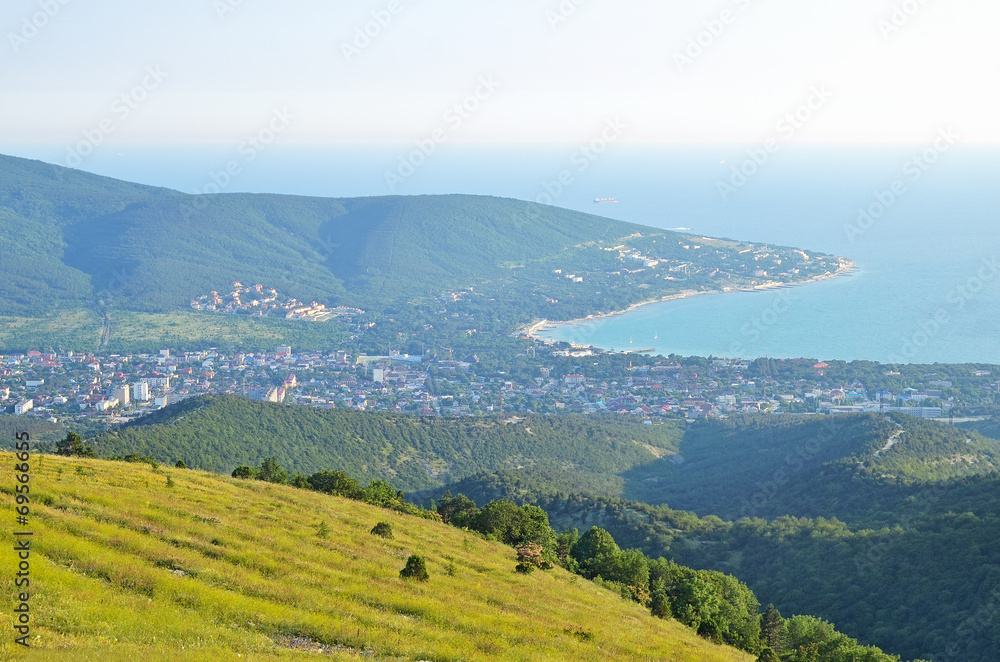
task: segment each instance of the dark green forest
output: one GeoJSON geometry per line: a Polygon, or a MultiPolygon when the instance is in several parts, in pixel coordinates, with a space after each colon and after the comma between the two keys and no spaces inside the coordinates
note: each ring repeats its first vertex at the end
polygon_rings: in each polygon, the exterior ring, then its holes
{"type": "Polygon", "coordinates": [[[570,474],[600,485],[631,468],[655,460],[656,454],[674,449],[684,427],[676,421],[650,427],[630,418],[529,416],[524,418],[437,419],[380,413],[317,409],[252,401],[238,396],[205,396],[192,398],[100,436],[92,441],[101,456],[137,454],[172,464],[181,459],[190,467],[229,474],[235,466],[256,464],[272,456],[291,470],[307,473],[334,466],[365,480],[384,478],[403,490],[424,489],[482,471],[524,468],[535,468],[570,474]]]}

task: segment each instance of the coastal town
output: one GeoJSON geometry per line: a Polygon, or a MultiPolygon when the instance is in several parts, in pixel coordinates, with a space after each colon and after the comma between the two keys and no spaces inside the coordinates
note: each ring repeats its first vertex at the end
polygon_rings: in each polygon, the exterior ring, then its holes
{"type": "MultiPolygon", "coordinates": [[[[767,363],[734,359],[693,359],[617,355],[590,348],[579,348],[553,343],[536,343],[521,362],[528,367],[512,373],[485,370],[474,355],[458,359],[449,353],[410,355],[394,351],[380,357],[342,351],[297,352],[287,345],[265,353],[227,353],[216,349],[100,356],[90,353],[32,351],[0,356],[0,406],[6,414],[43,418],[57,424],[83,420],[95,425],[123,423],[195,395],[214,393],[236,394],[259,400],[329,408],[388,411],[427,416],[482,416],[500,412],[633,415],[651,420],[657,417],[698,418],[746,413],[787,414],[817,413],[898,412],[926,418],[948,417],[997,401],[997,376],[987,369],[971,371],[962,386],[937,373],[925,373],[896,391],[876,390],[860,381],[828,376],[832,364],[807,360],[771,363],[795,370],[796,380],[767,375],[767,363]]],[[[892,380],[899,372],[882,371],[879,378],[892,380]]]]}

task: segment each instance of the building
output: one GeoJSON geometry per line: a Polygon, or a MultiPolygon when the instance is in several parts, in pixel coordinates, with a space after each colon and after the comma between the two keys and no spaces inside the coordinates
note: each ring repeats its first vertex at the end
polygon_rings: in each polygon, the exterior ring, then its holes
{"type": "Polygon", "coordinates": [[[385,379],[385,370],[381,368],[374,368],[372,372],[373,377],[372,378],[374,383],[384,383],[385,379]]]}
{"type": "Polygon", "coordinates": [[[156,397],[154,400],[154,406],[157,408],[163,408],[169,405],[170,398],[169,394],[165,394],[162,396],[156,397]]]}
{"type": "Polygon", "coordinates": [[[132,390],[132,394],[136,401],[147,402],[150,398],[150,388],[148,382],[142,381],[133,385],[132,390]]]}
{"type": "Polygon", "coordinates": [[[23,401],[16,404],[13,412],[17,415],[21,415],[33,409],[34,403],[32,399],[28,399],[23,401]]]}
{"type": "Polygon", "coordinates": [[[46,383],[44,379],[39,379],[35,380],[26,380],[26,387],[31,388],[37,388],[42,386],[46,383]]]}
{"type": "Polygon", "coordinates": [[[143,380],[148,384],[150,388],[157,389],[161,389],[166,390],[170,388],[170,377],[154,377],[143,380]]]}
{"type": "Polygon", "coordinates": [[[94,408],[99,411],[107,411],[118,405],[119,401],[116,399],[112,398],[110,399],[100,400],[94,404],[94,408]]]}
{"type": "Polygon", "coordinates": [[[126,406],[130,404],[130,389],[128,385],[124,385],[114,389],[113,397],[119,400],[122,407],[126,406]]]}
{"type": "Polygon", "coordinates": [[[292,357],[292,350],[291,346],[278,346],[275,353],[276,358],[292,357]]]}

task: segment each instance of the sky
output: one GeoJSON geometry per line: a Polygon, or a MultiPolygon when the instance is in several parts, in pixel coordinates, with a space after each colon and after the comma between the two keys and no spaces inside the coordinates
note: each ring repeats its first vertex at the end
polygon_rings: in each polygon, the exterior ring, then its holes
{"type": "Polygon", "coordinates": [[[620,140],[629,143],[764,143],[772,138],[803,143],[924,143],[948,126],[967,143],[1000,143],[1000,41],[996,37],[1000,6],[995,0],[843,0],[820,2],[812,0],[507,0],[491,3],[468,0],[371,0],[343,2],[324,0],[4,0],[0,9],[0,144],[73,144],[83,139],[102,144],[236,144],[246,136],[281,132],[283,142],[318,145],[427,143],[512,144],[576,143],[601,133],[610,122],[622,128],[620,140]]]}

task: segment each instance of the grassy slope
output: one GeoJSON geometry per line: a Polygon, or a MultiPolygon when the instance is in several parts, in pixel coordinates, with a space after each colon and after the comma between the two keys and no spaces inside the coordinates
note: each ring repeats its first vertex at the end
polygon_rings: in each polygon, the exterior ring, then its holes
{"type": "MultiPolygon", "coordinates": [[[[751,660],[749,656],[705,642],[675,622],[652,619],[644,609],[559,569],[525,576],[513,572],[514,551],[447,526],[358,503],[283,486],[240,481],[188,470],[45,456],[33,460],[32,634],[37,636],[31,660],[197,660],[312,659],[311,655],[274,644],[283,637],[303,636],[324,644],[374,651],[376,659],[425,660],[598,660],[635,659],[719,661],[751,660]],[[410,552],[425,555],[431,578],[425,585],[401,581],[398,574],[410,552]],[[392,522],[396,536],[390,541],[371,536],[368,531],[378,521],[392,522]],[[329,523],[330,535],[320,540],[315,530],[320,520],[329,523]],[[591,632],[589,641],[565,631],[591,632]]],[[[4,484],[5,521],[13,520],[11,490],[4,484]]],[[[15,593],[10,573],[2,573],[2,590],[7,597],[15,593]]],[[[0,641],[0,658],[12,653],[10,636],[0,641]]],[[[1,454],[3,466],[13,465],[11,454],[1,454]]]]}

